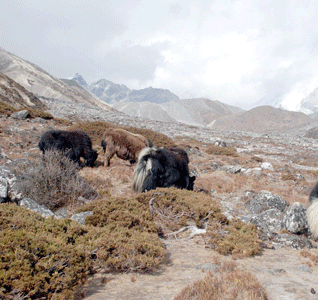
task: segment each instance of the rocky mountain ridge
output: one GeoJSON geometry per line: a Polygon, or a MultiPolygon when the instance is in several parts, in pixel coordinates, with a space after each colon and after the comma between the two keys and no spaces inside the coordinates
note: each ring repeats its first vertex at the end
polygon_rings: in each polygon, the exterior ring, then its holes
{"type": "Polygon", "coordinates": [[[87,92],[84,93],[78,89],[74,89],[67,84],[51,75],[39,67],[34,64],[20,58],[13,54],[6,51],[2,48],[0,48],[0,73],[4,74],[22,86],[28,91],[32,93],[41,100],[41,98],[46,99],[54,99],[64,103],[75,103],[81,105],[85,105],[89,107],[97,107],[105,111],[109,110],[112,108],[93,95],[87,92]]]}

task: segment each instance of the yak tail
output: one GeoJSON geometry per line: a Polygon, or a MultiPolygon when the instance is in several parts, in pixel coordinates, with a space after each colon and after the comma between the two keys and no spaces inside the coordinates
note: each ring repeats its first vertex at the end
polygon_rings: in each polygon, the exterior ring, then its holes
{"type": "Polygon", "coordinates": [[[105,140],[103,140],[102,139],[101,144],[102,147],[105,153],[106,150],[106,146],[107,144],[105,140]]]}
{"type": "Polygon", "coordinates": [[[151,140],[150,139],[146,139],[148,140],[149,147],[153,147],[153,144],[151,140]]]}
{"type": "Polygon", "coordinates": [[[309,206],[307,210],[307,215],[309,228],[311,232],[314,236],[316,239],[318,236],[318,183],[317,183],[314,188],[311,192],[309,198],[310,205],[309,206]]]}
{"type": "Polygon", "coordinates": [[[147,175],[152,168],[152,161],[150,156],[151,150],[151,148],[144,148],[140,153],[138,159],[137,164],[135,167],[133,174],[132,184],[132,188],[134,192],[139,193],[143,192],[143,184],[146,179],[147,175]]]}

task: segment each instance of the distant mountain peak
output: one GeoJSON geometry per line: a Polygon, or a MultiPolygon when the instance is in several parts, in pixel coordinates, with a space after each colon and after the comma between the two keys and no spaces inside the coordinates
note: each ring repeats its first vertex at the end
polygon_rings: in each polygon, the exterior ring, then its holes
{"type": "Polygon", "coordinates": [[[76,81],[78,84],[86,89],[90,88],[89,87],[87,83],[82,76],[78,73],[77,72],[73,78],[70,78],[70,80],[76,81]]]}

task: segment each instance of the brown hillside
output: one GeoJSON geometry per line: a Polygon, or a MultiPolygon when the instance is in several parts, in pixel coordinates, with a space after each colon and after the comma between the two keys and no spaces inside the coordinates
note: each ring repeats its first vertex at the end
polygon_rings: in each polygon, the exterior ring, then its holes
{"type": "Polygon", "coordinates": [[[217,121],[213,124],[213,128],[223,130],[235,130],[255,132],[289,132],[293,130],[299,129],[307,125],[311,122],[311,118],[305,114],[300,112],[296,112],[288,111],[276,108],[269,106],[260,106],[247,111],[242,113],[238,113],[231,115],[222,117],[216,120],[217,121]]]}

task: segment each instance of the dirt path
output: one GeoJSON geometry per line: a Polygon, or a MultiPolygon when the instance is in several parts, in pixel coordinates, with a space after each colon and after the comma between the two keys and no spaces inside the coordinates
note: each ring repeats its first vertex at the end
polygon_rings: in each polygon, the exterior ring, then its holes
{"type": "MultiPolygon", "coordinates": [[[[151,275],[127,274],[108,274],[106,275],[98,274],[91,278],[87,287],[85,300],[103,300],[107,299],[112,300],[125,299],[142,300],[171,300],[186,286],[194,281],[201,279],[205,276],[205,270],[215,271],[215,266],[214,261],[218,258],[222,260],[231,260],[231,257],[226,257],[220,256],[212,250],[204,247],[199,238],[195,238],[190,240],[167,240],[166,244],[168,252],[167,261],[156,274],[151,275]]],[[[299,250],[280,249],[273,250],[266,249],[261,256],[235,261],[241,267],[250,271],[256,276],[265,288],[270,300],[284,299],[288,300],[299,299],[318,299],[318,295],[311,292],[318,292],[318,267],[310,265],[310,260],[301,256],[299,250]]]]}

